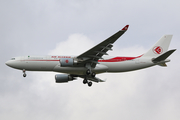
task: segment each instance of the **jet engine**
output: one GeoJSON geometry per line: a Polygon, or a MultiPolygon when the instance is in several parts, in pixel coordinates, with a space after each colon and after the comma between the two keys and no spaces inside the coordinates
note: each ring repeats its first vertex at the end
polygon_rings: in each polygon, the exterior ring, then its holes
{"type": "Polygon", "coordinates": [[[71,58],[60,58],[60,61],[59,59],[61,67],[71,67],[75,64],[77,64],[77,61],[75,59],[71,58]]]}
{"type": "Polygon", "coordinates": [[[74,79],[71,75],[65,74],[56,74],[55,77],[56,83],[62,83],[70,81],[73,81],[74,79]]]}

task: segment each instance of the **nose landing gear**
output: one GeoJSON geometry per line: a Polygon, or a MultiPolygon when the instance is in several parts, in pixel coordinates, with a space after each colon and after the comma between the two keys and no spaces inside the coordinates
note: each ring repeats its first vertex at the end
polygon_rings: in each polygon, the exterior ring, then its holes
{"type": "Polygon", "coordinates": [[[25,72],[25,69],[23,69],[23,77],[26,77],[27,76],[25,72]]]}

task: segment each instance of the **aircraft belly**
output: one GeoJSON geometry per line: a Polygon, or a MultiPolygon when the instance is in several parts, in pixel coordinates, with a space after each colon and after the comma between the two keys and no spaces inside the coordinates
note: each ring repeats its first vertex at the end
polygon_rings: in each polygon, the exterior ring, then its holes
{"type": "Polygon", "coordinates": [[[57,63],[58,62],[50,61],[46,62],[48,61],[24,61],[20,63],[22,64],[21,67],[21,68],[26,70],[33,71],[52,71],[54,67],[57,63]]]}
{"type": "Polygon", "coordinates": [[[151,62],[144,62],[130,61],[124,61],[122,62],[104,62],[103,64],[107,66],[109,67],[107,68],[109,68],[107,72],[124,72],[136,70],[152,66],[155,65],[151,62]]]}
{"type": "MultiPolygon", "coordinates": [[[[54,67],[53,71],[58,72],[70,74],[82,75],[86,74],[87,68],[85,67],[61,67],[60,64],[58,64],[54,67]]],[[[94,68],[92,68],[92,72],[95,72],[97,74],[105,72],[108,70],[108,67],[104,65],[99,65],[99,64],[94,68]]]]}

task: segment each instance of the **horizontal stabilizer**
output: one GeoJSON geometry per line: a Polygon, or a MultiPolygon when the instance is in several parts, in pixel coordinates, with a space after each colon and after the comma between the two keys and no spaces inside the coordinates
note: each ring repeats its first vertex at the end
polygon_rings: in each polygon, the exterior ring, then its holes
{"type": "Polygon", "coordinates": [[[162,64],[158,64],[163,67],[167,67],[166,63],[160,63],[162,64]]]}
{"type": "Polygon", "coordinates": [[[157,62],[163,61],[167,58],[175,51],[177,50],[175,48],[174,50],[170,50],[166,52],[158,57],[152,60],[155,64],[157,62]]]}

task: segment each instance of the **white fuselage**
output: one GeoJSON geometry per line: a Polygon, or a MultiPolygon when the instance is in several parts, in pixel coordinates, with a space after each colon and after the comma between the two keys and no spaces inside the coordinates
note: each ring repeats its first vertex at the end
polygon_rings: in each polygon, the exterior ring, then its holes
{"type": "MultiPolygon", "coordinates": [[[[59,58],[74,58],[70,56],[23,56],[21,57],[16,57],[6,62],[7,65],[16,69],[24,70],[29,71],[52,71],[64,73],[81,75],[85,74],[85,73],[87,69],[86,67],[62,67],[59,60],[61,59],[59,58]]],[[[96,73],[96,74],[106,72],[124,72],[136,70],[148,67],[155,65],[150,59],[144,57],[138,56],[140,57],[119,57],[105,58],[98,60],[99,64],[97,64],[95,68],[92,68],[92,71],[96,73]]]]}
{"type": "Polygon", "coordinates": [[[84,84],[88,83],[88,86],[92,86],[92,82],[90,81],[99,82],[105,82],[105,80],[100,79],[96,77],[96,74],[107,72],[124,72],[136,70],[145,68],[150,67],[154,65],[166,66],[166,64],[164,63],[171,61],[165,59],[170,56],[175,50],[171,50],[167,51],[171,40],[172,39],[172,35],[165,35],[159,40],[144,54],[140,56],[136,57],[111,57],[105,56],[109,50],[112,50],[113,44],[116,40],[126,32],[129,26],[130,25],[126,25],[125,27],[117,32],[113,35],[103,41],[85,52],[75,57],[71,56],[25,56],[12,58],[12,59],[6,62],[6,66],[7,65],[13,68],[23,70],[23,77],[26,77],[26,71],[51,71],[64,73],[66,74],[56,74],[55,77],[56,83],[61,83],[70,81],[74,80],[78,77],[83,78],[83,82],[84,84]]]}

